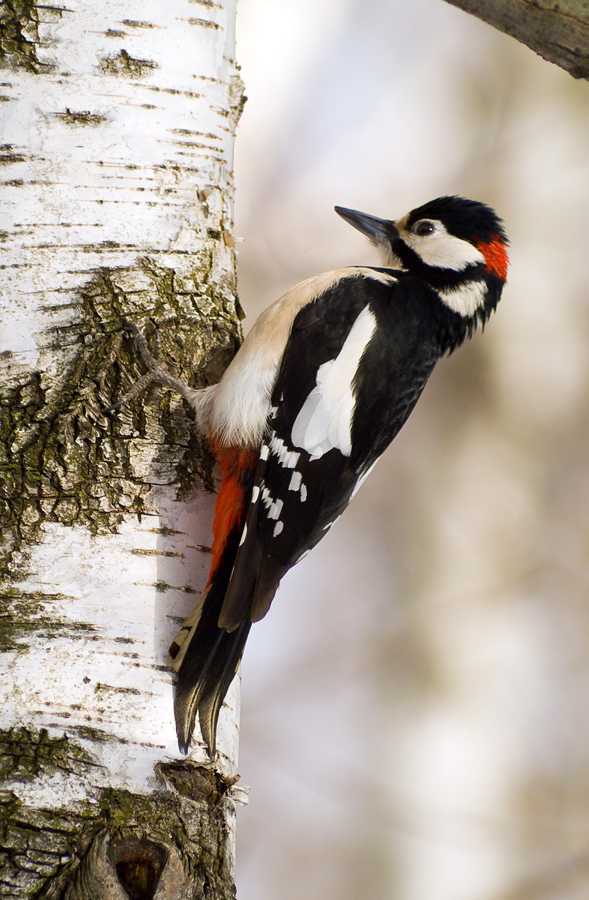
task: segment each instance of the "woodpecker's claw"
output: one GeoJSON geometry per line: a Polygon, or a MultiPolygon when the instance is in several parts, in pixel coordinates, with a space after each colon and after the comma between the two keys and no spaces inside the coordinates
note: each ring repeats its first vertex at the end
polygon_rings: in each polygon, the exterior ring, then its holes
{"type": "Polygon", "coordinates": [[[124,327],[133,333],[139,355],[148,370],[124,395],[118,402],[109,408],[108,412],[110,413],[129,402],[153,384],[157,384],[171,388],[182,395],[194,407],[196,399],[201,393],[175,378],[163,369],[155,357],[150,351],[145,337],[139,328],[131,321],[123,320],[124,327]]]}
{"type": "Polygon", "coordinates": [[[153,373],[148,373],[140,378],[123,396],[119,401],[111,406],[107,411],[107,413],[111,413],[128,403],[137,396],[146,390],[151,385],[156,382],[156,378],[153,373]]]}

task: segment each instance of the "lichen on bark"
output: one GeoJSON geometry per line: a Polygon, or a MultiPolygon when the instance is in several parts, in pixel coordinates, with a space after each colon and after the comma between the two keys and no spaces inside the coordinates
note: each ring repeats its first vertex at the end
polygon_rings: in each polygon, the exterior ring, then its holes
{"type": "Polygon", "coordinates": [[[71,638],[74,631],[78,636],[92,634],[92,627],[82,622],[60,621],[50,610],[55,601],[68,599],[61,595],[44,592],[35,593],[23,590],[16,586],[3,585],[0,589],[0,653],[26,649],[30,640],[34,641],[39,631],[46,635],[64,634],[71,638]]]}
{"type": "Polygon", "coordinates": [[[225,823],[228,810],[233,815],[232,782],[209,769],[189,764],[164,764],[157,773],[160,785],[156,804],[151,797],[120,790],[91,788],[93,760],[91,754],[70,738],[52,738],[44,731],[21,728],[0,732],[1,774],[5,786],[0,795],[0,897],[43,900],[81,900],[131,897],[184,899],[198,896],[206,900],[231,900],[235,895],[231,873],[230,835],[225,823]],[[60,775],[79,782],[86,799],[61,807],[23,803],[12,788],[48,775],[60,775]]]}
{"type": "Polygon", "coordinates": [[[0,527],[5,580],[0,591],[0,688],[5,694],[0,736],[0,897],[60,899],[233,897],[232,858],[234,811],[231,794],[237,743],[237,698],[226,709],[226,741],[214,768],[178,758],[180,775],[160,764],[178,756],[173,717],[172,676],[165,663],[167,646],[205,584],[213,503],[213,461],[186,402],[162,388],[110,410],[144,371],[126,322],[140,327],[164,368],[195,387],[217,382],[240,341],[232,229],[232,149],[242,89],[233,58],[233,4],[208,4],[214,28],[184,22],[156,4],[145,22],[129,16],[129,4],[78,2],[67,8],[7,0],[0,15],[0,63],[8,66],[2,109],[10,114],[0,150],[0,163],[14,213],[3,235],[6,310],[0,394],[0,527]]]}
{"type": "Polygon", "coordinates": [[[58,356],[65,344],[70,351],[55,388],[41,372],[31,372],[26,379],[6,389],[0,396],[0,527],[4,536],[4,567],[14,549],[35,540],[44,522],[85,525],[94,531],[114,529],[128,511],[140,516],[153,479],[141,461],[142,446],[156,439],[157,453],[151,467],[173,482],[182,497],[201,485],[212,489],[212,462],[204,438],[197,431],[189,408],[165,391],[160,395],[157,413],[146,406],[144,396],[112,414],[109,409],[142,373],[131,336],[125,332],[125,320],[132,320],[152,337],[157,329],[162,361],[175,375],[199,387],[217,380],[237,348],[239,337],[232,292],[210,282],[211,251],[205,250],[197,265],[182,275],[147,258],[131,269],[97,271],[80,293],[80,301],[72,325],[56,327],[50,341],[58,356]]]}
{"type": "Polygon", "coordinates": [[[4,0],[0,5],[0,66],[7,66],[13,68],[22,67],[32,72],[39,73],[51,71],[52,66],[39,60],[36,45],[39,39],[38,30],[39,23],[38,4],[32,0],[4,0]]]}

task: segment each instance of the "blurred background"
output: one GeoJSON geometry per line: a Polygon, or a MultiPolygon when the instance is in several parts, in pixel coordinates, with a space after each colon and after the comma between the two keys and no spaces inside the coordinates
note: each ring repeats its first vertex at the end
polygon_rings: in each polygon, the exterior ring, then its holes
{"type": "Polygon", "coordinates": [[[439,0],[238,0],[238,57],[249,98],[238,133],[236,169],[240,296],[248,329],[260,311],[301,278],[343,265],[377,262],[370,244],[332,212],[335,203],[393,219],[440,194],[456,193],[489,202],[504,219],[512,242],[510,279],[497,315],[471,343],[440,364],[408,423],[340,522],[312,554],[286,577],[268,617],[253,629],[243,663],[241,775],[252,790],[250,805],[239,813],[237,879],[240,900],[587,900],[589,885],[589,89],[519,44],[439,0]]]}

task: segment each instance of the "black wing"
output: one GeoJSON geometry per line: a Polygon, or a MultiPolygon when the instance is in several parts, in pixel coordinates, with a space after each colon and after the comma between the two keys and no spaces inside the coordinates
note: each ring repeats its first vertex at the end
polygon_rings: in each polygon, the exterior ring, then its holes
{"type": "Polygon", "coordinates": [[[406,303],[415,303],[415,290],[405,291],[392,276],[346,278],[297,313],[272,395],[272,407],[255,477],[248,517],[218,624],[232,631],[248,618],[255,622],[266,614],[282,576],[325,535],[347,506],[359,482],[384,451],[407,418],[440,354],[427,332],[427,313],[420,298],[412,315],[407,315],[406,303]],[[313,414],[318,410],[321,423],[333,411],[334,433],[322,442],[320,434],[313,445],[313,414]],[[322,376],[338,374],[342,376],[320,386],[322,376]],[[348,430],[352,446],[346,446],[347,411],[351,410],[348,430]],[[355,362],[350,376],[348,362],[355,362]]]}
{"type": "MultiPolygon", "coordinates": [[[[360,313],[368,306],[373,280],[360,276],[345,278],[301,310],[296,316],[271,397],[271,411],[261,450],[244,531],[219,622],[222,627],[233,630],[247,617],[255,621],[265,615],[282,575],[307,551],[317,543],[349,502],[357,477],[350,467],[350,458],[334,448],[317,458],[293,442],[292,434],[293,426],[305,400],[316,387],[318,370],[337,358],[360,313]]],[[[390,287],[378,281],[382,289],[390,292],[390,287]]]]}

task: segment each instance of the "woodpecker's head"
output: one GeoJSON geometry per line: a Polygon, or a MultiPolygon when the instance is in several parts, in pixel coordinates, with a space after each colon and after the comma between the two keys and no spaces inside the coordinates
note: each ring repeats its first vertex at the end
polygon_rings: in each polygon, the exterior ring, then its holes
{"type": "Polygon", "coordinates": [[[352,210],[335,206],[336,212],[370,239],[380,249],[384,265],[404,270],[422,279],[435,290],[444,305],[465,319],[484,322],[495,308],[507,277],[508,261],[507,249],[508,241],[501,221],[494,211],[483,203],[454,196],[447,196],[430,201],[397,220],[385,220],[352,210]]]}

